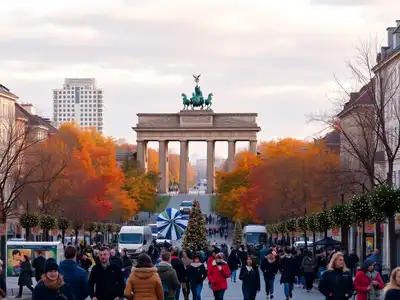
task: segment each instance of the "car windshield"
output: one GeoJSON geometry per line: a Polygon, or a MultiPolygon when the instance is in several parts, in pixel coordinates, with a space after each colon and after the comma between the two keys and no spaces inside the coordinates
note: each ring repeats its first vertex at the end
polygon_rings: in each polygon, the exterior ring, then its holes
{"type": "Polygon", "coordinates": [[[183,202],[182,201],[181,206],[186,207],[191,207],[192,206],[192,202],[183,202]]]}
{"type": "Polygon", "coordinates": [[[266,235],[265,233],[259,232],[250,232],[245,234],[245,239],[248,244],[259,244],[265,241],[266,235]]]}
{"type": "Polygon", "coordinates": [[[153,234],[157,234],[158,233],[158,229],[156,225],[151,225],[150,227],[153,234]]]}
{"type": "Polygon", "coordinates": [[[124,244],[142,244],[142,234],[138,233],[121,233],[119,236],[119,243],[124,244]]]}

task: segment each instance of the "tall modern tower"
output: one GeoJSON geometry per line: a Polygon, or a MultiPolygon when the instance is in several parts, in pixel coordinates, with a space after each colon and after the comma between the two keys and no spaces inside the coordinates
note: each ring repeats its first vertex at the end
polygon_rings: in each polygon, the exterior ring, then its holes
{"type": "Polygon", "coordinates": [[[53,89],[53,120],[59,125],[70,122],[75,121],[83,128],[88,128],[95,127],[99,132],[103,132],[104,127],[103,118],[104,101],[103,96],[103,90],[97,87],[95,78],[66,78],[62,89],[53,89]]]}

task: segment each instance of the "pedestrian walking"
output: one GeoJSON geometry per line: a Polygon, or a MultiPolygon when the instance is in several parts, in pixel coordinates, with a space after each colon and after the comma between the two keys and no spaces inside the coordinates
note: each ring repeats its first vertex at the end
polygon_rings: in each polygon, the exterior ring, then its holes
{"type": "Polygon", "coordinates": [[[121,257],[118,255],[116,250],[112,248],[111,250],[110,248],[110,263],[115,265],[116,266],[120,269],[122,269],[123,268],[122,263],[121,257]]]}
{"type": "Polygon", "coordinates": [[[214,297],[215,300],[223,300],[225,292],[228,287],[227,280],[230,276],[230,272],[229,268],[227,264],[224,260],[224,256],[223,253],[218,253],[215,257],[215,259],[208,270],[208,279],[210,283],[211,287],[213,291],[214,297]]]}
{"type": "Polygon", "coordinates": [[[58,273],[59,267],[55,259],[49,258],[45,263],[45,267],[44,274],[39,282],[35,287],[33,294],[32,300],[57,300],[61,299],[66,300],[76,300],[69,285],[64,282],[63,277],[58,273]]]}
{"type": "Polygon", "coordinates": [[[240,262],[237,251],[236,249],[231,248],[231,251],[228,257],[228,266],[230,270],[231,274],[230,279],[231,277],[231,281],[236,282],[237,272],[237,271],[240,266],[240,262]]]}
{"type": "Polygon", "coordinates": [[[261,288],[260,282],[260,278],[259,269],[254,260],[251,256],[248,256],[245,265],[241,267],[239,278],[242,282],[242,291],[244,300],[255,300],[257,295],[261,288]]]}
{"type": "Polygon", "coordinates": [[[396,300],[400,299],[400,267],[396,267],[391,273],[390,280],[384,290],[384,300],[396,300]]]}
{"type": "Polygon", "coordinates": [[[292,249],[293,248],[289,247],[285,250],[285,254],[282,259],[281,259],[279,268],[281,272],[281,278],[280,283],[284,285],[284,293],[287,300],[293,297],[292,296],[295,281],[295,277],[297,273],[297,265],[295,259],[292,254],[292,249]]]}
{"type": "Polygon", "coordinates": [[[207,272],[199,254],[195,254],[193,257],[193,261],[187,268],[187,276],[192,293],[193,297],[193,300],[201,300],[201,294],[203,286],[203,282],[207,276],[207,272]]]}
{"type": "Polygon", "coordinates": [[[360,269],[357,273],[354,280],[354,288],[357,293],[356,300],[381,300],[381,291],[384,287],[384,283],[379,273],[375,269],[375,261],[370,258],[364,261],[360,269]]]}
{"type": "MultiPolygon", "coordinates": [[[[178,279],[178,280],[180,283],[184,282],[186,275],[186,271],[184,265],[182,261],[179,257],[179,250],[176,248],[174,248],[171,254],[171,262],[170,262],[172,266],[176,272],[178,279]]],[[[176,300],[179,300],[181,288],[181,284],[176,290],[175,297],[176,300]]]]}
{"type": "Polygon", "coordinates": [[[136,266],[133,268],[131,273],[127,281],[126,287],[124,291],[124,296],[129,300],[164,300],[164,295],[161,280],[157,272],[157,270],[152,263],[150,256],[146,254],[140,254],[138,257],[136,266]]]}
{"type": "Polygon", "coordinates": [[[36,252],[36,256],[34,259],[32,263],[32,266],[34,270],[36,282],[38,283],[41,279],[44,272],[45,267],[46,259],[43,255],[43,251],[39,250],[37,251],[36,252]]]}
{"type": "Polygon", "coordinates": [[[6,283],[4,275],[4,264],[2,260],[0,258],[0,299],[5,299],[7,295],[6,293],[7,293],[6,283]]]}
{"type": "Polygon", "coordinates": [[[129,278],[133,264],[132,265],[132,261],[129,257],[127,251],[127,249],[123,249],[121,252],[122,269],[121,269],[124,279],[125,285],[126,283],[128,278],[129,278]]]}
{"type": "Polygon", "coordinates": [[[275,277],[278,271],[278,260],[277,258],[272,251],[266,253],[265,257],[266,258],[262,260],[261,267],[260,266],[261,270],[262,271],[265,284],[265,288],[267,297],[267,299],[273,299],[274,297],[273,292],[274,294],[274,285],[275,277]]]}
{"type": "Polygon", "coordinates": [[[314,279],[315,272],[317,265],[316,259],[312,258],[312,253],[309,251],[305,251],[305,255],[302,261],[302,267],[303,273],[305,280],[305,287],[308,293],[312,288],[314,279]]]}
{"type": "Polygon", "coordinates": [[[340,252],[336,252],[332,257],[327,270],[323,273],[319,282],[319,291],[324,295],[326,300],[332,300],[330,299],[341,300],[346,300],[351,298],[354,290],[353,285],[353,281],[351,276],[350,271],[346,266],[344,260],[344,255],[340,252]]]}
{"type": "Polygon", "coordinates": [[[21,258],[21,271],[18,280],[19,291],[18,295],[14,298],[22,298],[23,287],[25,286],[33,293],[32,281],[33,273],[32,267],[29,260],[28,256],[24,255],[21,258]]]}
{"type": "Polygon", "coordinates": [[[63,276],[64,282],[68,284],[76,300],[85,300],[89,296],[88,273],[85,269],[81,268],[76,262],[77,251],[75,247],[71,246],[67,246],[64,251],[65,260],[61,262],[58,269],[59,273],[63,276]]]}
{"type": "Polygon", "coordinates": [[[163,288],[164,298],[166,300],[174,300],[176,296],[176,292],[178,288],[179,288],[181,284],[178,280],[177,274],[175,270],[170,263],[171,261],[171,254],[168,252],[166,252],[161,255],[162,260],[156,267],[158,273],[160,277],[163,288]]]}
{"type": "Polygon", "coordinates": [[[124,294],[124,281],[121,269],[114,264],[110,264],[110,252],[109,248],[105,247],[101,247],[99,253],[99,263],[94,266],[91,271],[89,279],[89,289],[90,297],[94,300],[121,300],[124,294]]]}

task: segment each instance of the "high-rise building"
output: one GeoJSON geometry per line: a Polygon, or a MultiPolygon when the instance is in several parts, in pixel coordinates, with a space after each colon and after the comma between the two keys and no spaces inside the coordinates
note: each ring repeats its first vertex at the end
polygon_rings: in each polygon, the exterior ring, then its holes
{"type": "Polygon", "coordinates": [[[75,121],[83,128],[88,128],[95,127],[99,132],[103,132],[104,127],[103,118],[104,103],[103,94],[103,90],[97,87],[95,78],[66,78],[62,89],[53,89],[53,120],[59,125],[70,122],[75,121]]]}

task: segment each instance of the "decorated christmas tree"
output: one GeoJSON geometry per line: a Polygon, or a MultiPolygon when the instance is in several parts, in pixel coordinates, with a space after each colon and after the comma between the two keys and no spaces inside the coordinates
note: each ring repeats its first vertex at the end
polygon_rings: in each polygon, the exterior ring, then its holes
{"type": "Polygon", "coordinates": [[[207,241],[207,237],[205,227],[205,219],[203,214],[200,208],[199,203],[196,199],[194,202],[189,216],[188,225],[185,232],[183,241],[182,246],[183,249],[189,249],[193,251],[198,251],[206,249],[208,244],[207,241]]]}
{"type": "Polygon", "coordinates": [[[240,221],[236,221],[232,237],[232,246],[236,248],[240,247],[243,243],[243,235],[242,226],[240,221]]]}

